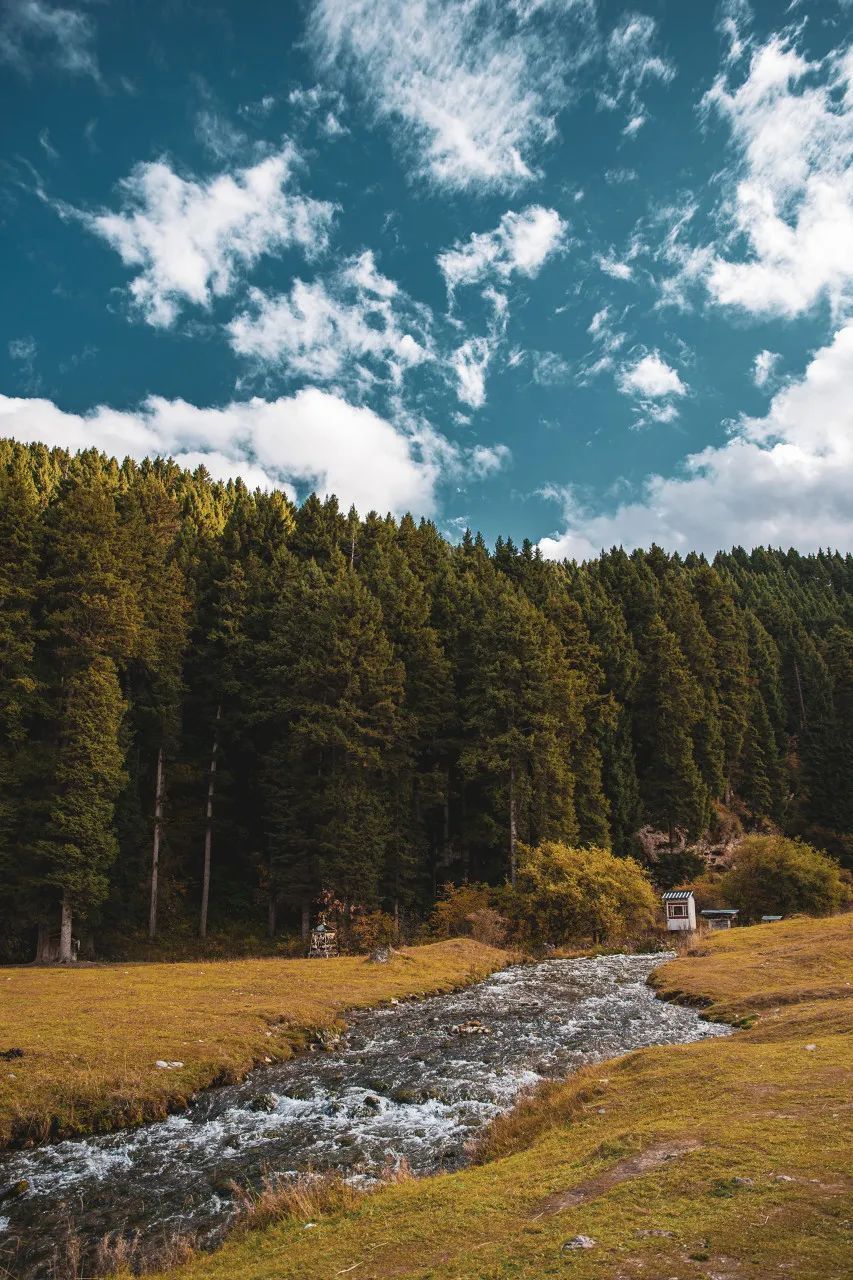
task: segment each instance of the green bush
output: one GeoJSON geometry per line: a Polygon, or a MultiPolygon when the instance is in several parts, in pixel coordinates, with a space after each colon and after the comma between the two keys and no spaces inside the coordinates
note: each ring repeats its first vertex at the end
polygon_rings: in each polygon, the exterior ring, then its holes
{"type": "Polygon", "coordinates": [[[826,915],[844,906],[849,900],[849,889],[839,866],[834,859],[803,842],[776,835],[746,837],[737,848],[732,867],[722,878],[722,887],[726,900],[741,912],[741,923],[757,921],[765,914],[796,914],[826,915]]]}

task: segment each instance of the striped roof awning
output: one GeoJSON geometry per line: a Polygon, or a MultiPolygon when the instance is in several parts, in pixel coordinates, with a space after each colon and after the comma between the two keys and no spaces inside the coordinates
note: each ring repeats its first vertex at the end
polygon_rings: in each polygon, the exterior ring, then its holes
{"type": "Polygon", "coordinates": [[[693,897],[693,891],[689,890],[675,890],[662,893],[662,899],[664,902],[671,901],[683,901],[693,897]]]}

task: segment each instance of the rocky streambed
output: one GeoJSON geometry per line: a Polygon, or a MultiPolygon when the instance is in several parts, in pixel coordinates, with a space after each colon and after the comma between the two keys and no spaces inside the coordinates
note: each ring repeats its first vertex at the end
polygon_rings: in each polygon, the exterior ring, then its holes
{"type": "Polygon", "coordinates": [[[0,1187],[25,1182],[28,1189],[0,1204],[0,1262],[6,1274],[28,1280],[68,1275],[67,1253],[81,1254],[87,1274],[100,1240],[136,1237],[150,1256],[170,1238],[185,1236],[207,1247],[219,1241],[237,1211],[232,1184],[255,1186],[306,1171],[338,1170],[365,1183],[403,1159],[418,1176],[462,1165],[468,1142],[499,1113],[510,1108],[521,1092],[545,1079],[562,1077],[581,1066],[648,1045],[685,1042],[727,1034],[728,1028],[703,1021],[696,1011],[658,1000],[646,983],[651,971],[667,957],[618,955],[511,967],[463,991],[352,1014],[347,1031],[338,1041],[286,1063],[258,1069],[242,1083],[206,1092],[186,1113],[130,1131],[82,1140],[60,1142],[0,1158],[0,1187]]]}

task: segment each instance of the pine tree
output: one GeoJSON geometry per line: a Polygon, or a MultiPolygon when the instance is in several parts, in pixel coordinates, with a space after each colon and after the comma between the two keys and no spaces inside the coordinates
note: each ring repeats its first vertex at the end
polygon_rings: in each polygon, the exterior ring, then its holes
{"type": "Polygon", "coordinates": [[[41,880],[60,905],[60,961],[72,960],[72,924],[74,915],[88,913],[105,899],[109,889],[108,872],[119,850],[114,827],[115,802],[126,781],[120,733],[125,708],[113,659],[99,654],[74,671],[67,685],[52,776],[52,797],[43,837],[34,845],[41,880]]]}
{"type": "Polygon", "coordinates": [[[709,815],[709,796],[694,756],[693,732],[702,711],[702,699],[675,637],[659,616],[654,615],[644,631],[642,641],[643,673],[638,687],[634,715],[634,738],[642,798],[647,820],[669,833],[670,847],[674,846],[676,828],[682,827],[689,835],[697,836],[707,823],[709,815]]]}

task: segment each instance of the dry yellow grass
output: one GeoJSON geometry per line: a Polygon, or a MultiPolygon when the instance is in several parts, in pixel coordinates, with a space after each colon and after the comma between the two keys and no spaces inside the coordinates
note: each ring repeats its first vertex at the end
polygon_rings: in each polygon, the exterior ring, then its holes
{"type": "Polygon", "coordinates": [[[0,969],[0,1051],[23,1049],[23,1058],[0,1062],[0,1145],[111,1128],[155,1118],[184,1105],[193,1093],[216,1082],[239,1079],[259,1061],[287,1058],[309,1033],[331,1025],[348,1009],[455,987],[504,965],[506,954],[469,940],[458,939],[399,951],[388,964],[372,964],[358,956],[325,961],[262,959],[195,963],[114,965],[72,969],[0,969]],[[184,1064],[176,1069],[158,1069],[157,1060],[184,1064]]]}
{"type": "Polygon", "coordinates": [[[702,945],[708,954],[676,960],[660,971],[660,987],[710,1002],[711,1015],[757,1016],[756,1025],[729,1038],[644,1050],[582,1071],[562,1085],[551,1086],[495,1126],[484,1148],[490,1161],[459,1173],[386,1187],[350,1208],[333,1210],[305,1232],[303,1216],[286,1206],[280,1223],[233,1238],[213,1256],[200,1255],[161,1280],[284,1280],[351,1275],[354,1280],[533,1280],[569,1275],[576,1280],[842,1280],[852,1275],[850,1145],[850,1041],[853,918],[796,921],[721,934],[702,945]],[[595,1242],[588,1248],[570,1246],[581,1235],[595,1242]]]}

